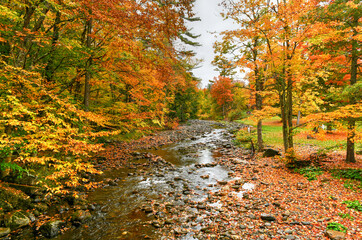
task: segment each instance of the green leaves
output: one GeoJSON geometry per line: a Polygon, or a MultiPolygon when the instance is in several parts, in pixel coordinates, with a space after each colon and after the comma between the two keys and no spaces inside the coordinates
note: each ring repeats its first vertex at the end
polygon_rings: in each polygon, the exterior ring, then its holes
{"type": "Polygon", "coordinates": [[[346,99],[350,98],[354,100],[352,101],[355,102],[361,101],[362,97],[362,82],[357,82],[356,84],[348,86],[344,88],[341,95],[339,95],[340,97],[340,99],[346,99]]]}
{"type": "Polygon", "coordinates": [[[330,222],[329,224],[328,222],[327,229],[338,231],[341,232],[346,232],[348,229],[346,227],[339,223],[335,222],[330,222]]]}
{"type": "Polygon", "coordinates": [[[311,166],[308,167],[299,169],[295,169],[295,172],[302,174],[309,180],[307,181],[317,180],[317,176],[321,175],[323,174],[323,170],[317,167],[311,166]]]}

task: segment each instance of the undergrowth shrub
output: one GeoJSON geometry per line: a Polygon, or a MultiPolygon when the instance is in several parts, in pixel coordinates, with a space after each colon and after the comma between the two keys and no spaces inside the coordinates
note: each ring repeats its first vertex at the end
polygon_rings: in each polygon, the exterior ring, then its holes
{"type": "Polygon", "coordinates": [[[293,170],[296,172],[301,174],[309,180],[307,181],[317,180],[317,176],[321,175],[323,174],[323,170],[321,168],[313,166],[309,166],[307,167],[293,170]]]}
{"type": "Polygon", "coordinates": [[[257,139],[257,138],[255,130],[250,131],[250,132],[246,129],[240,129],[236,134],[236,138],[235,142],[236,144],[245,148],[248,149],[256,148],[257,146],[253,143],[256,143],[257,139]]]}
{"type": "Polygon", "coordinates": [[[333,171],[332,169],[332,174],[334,177],[341,178],[351,179],[355,180],[362,181],[362,169],[334,169],[333,171]]]}
{"type": "Polygon", "coordinates": [[[347,205],[347,208],[353,209],[357,211],[362,212],[362,207],[361,202],[360,202],[357,200],[353,201],[343,201],[342,203],[347,205]]]}

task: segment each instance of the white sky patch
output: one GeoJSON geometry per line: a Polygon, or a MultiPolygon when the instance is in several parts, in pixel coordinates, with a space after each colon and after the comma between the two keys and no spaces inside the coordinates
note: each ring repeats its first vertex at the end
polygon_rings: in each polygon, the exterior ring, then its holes
{"type": "Polygon", "coordinates": [[[193,70],[194,75],[202,80],[201,87],[205,87],[208,85],[209,81],[218,76],[218,72],[214,70],[216,68],[211,63],[214,58],[214,54],[213,43],[217,40],[216,36],[221,32],[225,30],[235,29],[237,26],[231,21],[224,21],[220,14],[223,10],[222,6],[218,6],[222,0],[196,0],[194,10],[196,17],[200,17],[202,21],[192,22],[188,23],[188,27],[192,29],[192,33],[197,35],[201,35],[196,41],[203,45],[199,47],[188,47],[196,52],[196,58],[205,60],[201,64],[199,68],[193,70]]]}

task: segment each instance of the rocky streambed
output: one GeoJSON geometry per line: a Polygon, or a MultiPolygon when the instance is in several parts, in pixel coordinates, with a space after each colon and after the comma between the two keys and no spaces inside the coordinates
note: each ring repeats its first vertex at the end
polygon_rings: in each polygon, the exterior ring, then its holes
{"type": "Polygon", "coordinates": [[[105,188],[99,189],[89,194],[88,200],[96,206],[91,219],[84,225],[71,229],[55,239],[168,239],[172,238],[189,239],[205,239],[210,216],[216,217],[218,213],[222,211],[220,199],[225,194],[223,190],[229,182],[234,182],[235,198],[242,198],[244,194],[253,189],[254,185],[235,177],[235,169],[227,164],[231,161],[251,163],[235,155],[240,155],[240,149],[234,147],[233,142],[234,137],[232,132],[242,126],[233,123],[228,126],[206,121],[195,121],[190,123],[179,132],[168,132],[175,135],[171,137],[183,140],[160,147],[155,146],[149,149],[140,149],[132,153],[132,157],[128,164],[115,170],[106,171],[102,178],[111,185],[105,188]]]}

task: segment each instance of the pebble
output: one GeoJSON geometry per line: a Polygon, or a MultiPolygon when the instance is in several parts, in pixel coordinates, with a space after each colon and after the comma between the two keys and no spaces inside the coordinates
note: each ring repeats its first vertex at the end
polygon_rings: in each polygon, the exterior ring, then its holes
{"type": "Polygon", "coordinates": [[[248,228],[244,225],[240,225],[239,228],[241,229],[245,229],[248,228]]]}

